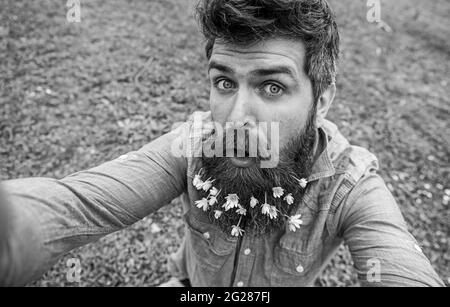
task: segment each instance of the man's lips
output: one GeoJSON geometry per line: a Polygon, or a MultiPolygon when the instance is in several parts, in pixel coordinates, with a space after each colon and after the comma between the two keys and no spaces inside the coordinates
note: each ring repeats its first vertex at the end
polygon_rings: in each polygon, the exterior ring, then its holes
{"type": "Polygon", "coordinates": [[[230,160],[234,166],[243,168],[252,166],[255,162],[255,160],[254,158],[244,157],[231,157],[230,160]]]}
{"type": "Polygon", "coordinates": [[[245,168],[243,167],[248,167],[254,164],[256,159],[255,157],[250,157],[248,151],[238,150],[240,149],[235,149],[234,151],[234,155],[231,157],[229,157],[232,164],[236,166],[236,167],[240,167],[245,168]]]}
{"type": "MultiPolygon", "coordinates": [[[[223,157],[250,158],[254,160],[258,159],[263,160],[271,160],[271,151],[267,147],[267,140],[266,136],[255,131],[245,131],[245,135],[242,139],[237,137],[238,130],[226,130],[224,134],[220,136],[223,143],[223,157]],[[234,137],[228,138],[225,136],[229,134],[234,137]]],[[[214,149],[217,136],[214,131],[203,139],[204,142],[210,143],[212,149],[214,149]]]]}

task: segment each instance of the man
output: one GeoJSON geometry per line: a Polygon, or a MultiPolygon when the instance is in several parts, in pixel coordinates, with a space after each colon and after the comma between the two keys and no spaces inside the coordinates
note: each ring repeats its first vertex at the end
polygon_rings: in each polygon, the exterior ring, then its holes
{"type": "Polygon", "coordinates": [[[73,249],[128,226],[156,211],[182,194],[186,234],[180,249],[172,258],[172,270],[183,284],[197,286],[310,286],[343,241],[348,245],[361,283],[370,286],[439,286],[443,284],[409,232],[394,199],[377,173],[378,163],[374,155],[362,148],[350,145],[333,124],[325,119],[335,95],[336,63],[339,51],[338,29],[331,9],[324,0],[202,0],[197,9],[199,20],[207,42],[208,72],[211,83],[210,112],[194,114],[191,121],[136,151],[92,169],[74,174],[63,179],[33,178],[2,182],[5,196],[0,208],[8,223],[0,243],[0,284],[24,284],[41,275],[64,254],[73,249]],[[196,155],[198,143],[215,154],[196,155]],[[177,154],[181,142],[183,155],[177,154]],[[193,143],[195,150],[185,150],[193,143]],[[270,129],[261,129],[265,122],[270,129]]]}

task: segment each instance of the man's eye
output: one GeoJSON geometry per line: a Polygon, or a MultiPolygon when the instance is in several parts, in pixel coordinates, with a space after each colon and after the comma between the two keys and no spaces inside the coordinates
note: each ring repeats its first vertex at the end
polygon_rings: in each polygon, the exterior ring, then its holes
{"type": "Polygon", "coordinates": [[[282,87],[278,85],[273,83],[268,83],[270,84],[266,84],[263,88],[264,93],[270,96],[278,96],[282,94],[283,94],[283,89],[282,87]]]}
{"type": "Polygon", "coordinates": [[[225,79],[220,79],[216,84],[217,88],[221,90],[229,90],[234,88],[234,83],[232,81],[225,79]]]}

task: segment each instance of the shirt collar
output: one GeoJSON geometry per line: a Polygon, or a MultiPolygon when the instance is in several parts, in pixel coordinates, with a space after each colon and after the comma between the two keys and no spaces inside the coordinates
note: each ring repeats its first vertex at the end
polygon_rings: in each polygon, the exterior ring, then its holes
{"type": "Polygon", "coordinates": [[[313,165],[311,175],[307,179],[308,183],[309,182],[332,176],[336,173],[336,171],[329,154],[329,145],[328,134],[324,129],[320,127],[316,131],[315,151],[321,151],[319,155],[314,155],[317,157],[313,165]]]}

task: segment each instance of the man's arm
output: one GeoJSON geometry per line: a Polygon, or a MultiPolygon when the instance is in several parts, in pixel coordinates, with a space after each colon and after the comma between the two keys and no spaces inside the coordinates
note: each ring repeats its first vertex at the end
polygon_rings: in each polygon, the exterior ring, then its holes
{"type": "Polygon", "coordinates": [[[0,285],[23,285],[40,276],[46,271],[64,254],[75,248],[92,242],[103,236],[129,226],[157,210],[184,192],[186,184],[186,158],[174,157],[171,152],[172,141],[179,136],[180,128],[155,140],[138,151],[129,153],[115,160],[86,171],[79,172],[60,180],[45,178],[33,178],[7,181],[0,183],[4,195],[0,200],[0,249],[0,285]]]}
{"type": "Polygon", "coordinates": [[[406,224],[395,200],[382,179],[375,173],[367,173],[341,205],[336,215],[338,219],[339,235],[343,236],[345,243],[349,247],[359,279],[363,286],[445,286],[432,267],[428,259],[422,252],[417,242],[407,229],[406,224]]]}
{"type": "Polygon", "coordinates": [[[3,276],[4,273],[1,268],[5,266],[2,262],[6,260],[6,255],[8,252],[8,241],[10,228],[10,214],[11,210],[6,201],[5,196],[1,189],[0,190],[0,276],[3,276]]]}

